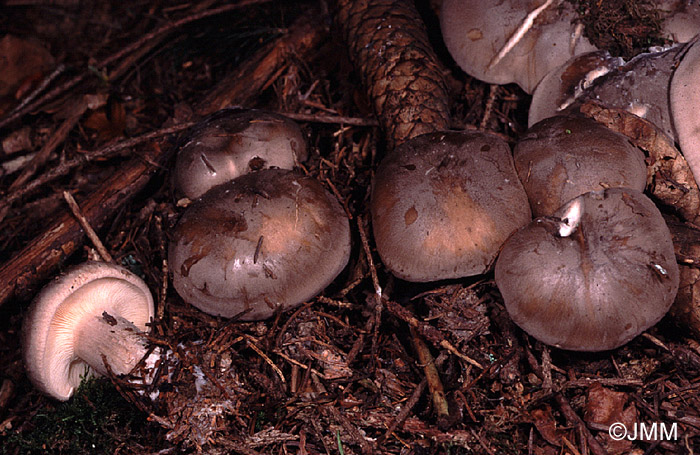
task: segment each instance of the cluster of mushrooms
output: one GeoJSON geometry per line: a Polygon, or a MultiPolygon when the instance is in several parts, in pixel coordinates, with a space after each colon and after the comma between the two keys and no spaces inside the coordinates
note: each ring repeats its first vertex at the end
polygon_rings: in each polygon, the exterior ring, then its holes
{"type": "MultiPolygon", "coordinates": [[[[210,116],[187,135],[188,141],[180,146],[173,175],[175,193],[186,207],[172,233],[168,255],[175,289],[186,302],[212,315],[243,320],[260,320],[297,306],[321,292],[345,267],[350,255],[350,232],[348,219],[340,203],[316,180],[292,169],[308,155],[305,138],[298,125],[283,116],[256,110],[227,109],[210,116]]],[[[46,394],[60,400],[68,400],[86,373],[109,374],[127,374],[139,365],[146,372],[135,379],[147,386],[163,353],[159,348],[148,351],[147,326],[154,316],[153,298],[146,284],[138,277],[121,266],[107,263],[89,262],[76,267],[45,287],[32,303],[23,325],[23,348],[25,364],[31,381],[46,394]]]]}
{"type": "MultiPolygon", "coordinates": [[[[700,102],[700,45],[676,26],[680,23],[698,23],[695,9],[666,22],[673,40],[691,42],[624,62],[598,50],[580,34],[570,3],[547,0],[529,12],[527,1],[444,0],[440,19],[446,45],[458,64],[469,74],[490,83],[517,83],[533,97],[529,129],[513,150],[500,137],[484,132],[434,132],[409,140],[390,152],[377,169],[371,191],[372,226],[377,249],[386,268],[403,281],[425,282],[479,275],[493,269],[508,312],[519,327],[545,343],[569,350],[596,351],[617,348],[660,320],[672,304],[680,283],[670,232],[654,203],[642,193],[647,179],[644,154],[621,135],[576,114],[576,104],[615,93],[614,104],[653,121],[679,142],[697,181],[700,174],[700,120],[693,110],[700,102]],[[481,12],[490,20],[513,23],[506,34],[494,35],[496,28],[475,12],[481,12]]],[[[305,137],[294,121],[262,111],[229,109],[205,119],[179,149],[173,176],[174,191],[186,207],[172,233],[168,254],[174,288],[185,301],[212,315],[243,320],[260,320],[301,304],[326,288],[347,265],[351,248],[349,222],[341,205],[319,182],[292,169],[307,156],[305,137]]],[[[142,280],[119,265],[89,263],[74,269],[47,286],[35,299],[25,319],[23,333],[24,356],[30,380],[47,395],[66,401],[86,372],[126,374],[139,364],[152,371],[162,352],[149,348],[145,332],[154,312],[152,295],[142,280]]]]}
{"type": "Polygon", "coordinates": [[[383,262],[398,278],[421,282],[477,275],[493,268],[497,284],[511,318],[528,333],[545,343],[568,350],[599,351],[619,347],[659,321],[669,309],[679,289],[679,272],[670,233],[658,208],[643,192],[648,177],[644,154],[625,137],[582,115],[577,108],[591,99],[611,108],[621,108],[651,121],[679,143],[696,180],[700,182],[700,119],[694,110],[700,102],[700,47],[695,36],[700,24],[700,7],[666,1],[666,34],[679,45],[636,57],[627,63],[597,49],[582,36],[570,3],[547,0],[535,8],[525,1],[474,2],[469,0],[445,0],[440,8],[443,38],[454,59],[468,74],[490,83],[516,83],[533,96],[528,129],[511,154],[506,143],[486,133],[448,132],[420,136],[399,146],[379,165],[373,185],[371,207],[375,241],[383,262]]]}

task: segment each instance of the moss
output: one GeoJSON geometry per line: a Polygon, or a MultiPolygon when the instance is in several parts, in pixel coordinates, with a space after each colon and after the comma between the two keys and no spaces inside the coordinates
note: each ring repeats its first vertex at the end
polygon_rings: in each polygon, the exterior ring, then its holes
{"type": "Polygon", "coordinates": [[[97,454],[114,452],[117,446],[130,435],[130,431],[137,425],[143,425],[145,418],[142,414],[134,410],[133,406],[123,399],[109,382],[103,379],[91,379],[83,382],[73,398],[52,408],[47,406],[39,410],[31,419],[24,430],[10,433],[1,445],[1,454],[16,454],[89,453],[97,454]]]}
{"type": "Polygon", "coordinates": [[[594,0],[567,0],[574,5],[584,26],[584,33],[594,45],[601,49],[606,49],[613,55],[629,58],[647,50],[651,46],[667,44],[661,35],[661,27],[662,21],[654,2],[650,0],[608,0],[604,1],[594,0]]]}

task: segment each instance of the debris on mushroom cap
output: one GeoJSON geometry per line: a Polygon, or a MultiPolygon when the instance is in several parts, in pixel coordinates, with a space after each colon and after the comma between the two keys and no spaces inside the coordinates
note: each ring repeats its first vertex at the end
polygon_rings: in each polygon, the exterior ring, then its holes
{"type": "Polygon", "coordinates": [[[403,144],[383,160],[376,172],[372,188],[371,207],[373,229],[378,251],[384,264],[397,277],[410,281],[423,282],[474,275],[485,272],[494,260],[501,245],[512,232],[530,221],[531,215],[526,195],[517,177],[508,145],[498,137],[484,133],[466,133],[448,132],[422,135],[403,144]]]}
{"type": "Polygon", "coordinates": [[[509,238],[503,247],[495,266],[495,279],[508,311],[514,322],[534,337],[545,343],[565,349],[581,351],[601,351],[621,346],[660,320],[671,306],[678,290],[679,272],[669,230],[656,206],[642,193],[626,188],[612,188],[603,191],[586,193],[569,202],[551,217],[539,217],[509,238]],[[572,220],[572,207],[578,204],[578,217],[572,220]]]}
{"type": "Polygon", "coordinates": [[[575,99],[581,95],[583,91],[592,85],[595,80],[624,63],[620,57],[611,57],[607,51],[595,51],[574,57],[562,65],[549,72],[536,87],[533,94],[528,114],[528,123],[529,127],[542,120],[556,115],[573,103],[575,99]]]}
{"type": "Polygon", "coordinates": [[[314,179],[289,170],[267,169],[243,176],[214,188],[192,203],[183,214],[174,231],[169,249],[169,260],[173,274],[173,286],[185,301],[210,314],[231,317],[247,312],[241,316],[241,320],[259,320],[272,316],[277,309],[285,310],[295,307],[318,294],[343,270],[349,258],[350,248],[350,234],[347,216],[337,200],[314,179]]]}
{"type": "Polygon", "coordinates": [[[674,127],[676,131],[681,150],[695,178],[696,182],[700,182],[700,117],[698,113],[700,102],[700,35],[697,35],[695,39],[690,42],[683,48],[683,52],[679,54],[680,62],[671,79],[670,92],[670,101],[674,127]]]}
{"type": "Polygon", "coordinates": [[[700,29],[700,3],[695,1],[681,0],[661,0],[657,6],[660,11],[663,18],[662,29],[667,38],[676,43],[684,43],[689,41],[697,34],[700,29]]]}
{"type": "Polygon", "coordinates": [[[174,172],[174,185],[177,194],[192,199],[199,197],[212,187],[230,180],[249,172],[272,167],[291,169],[298,163],[305,160],[308,154],[305,137],[299,126],[293,121],[281,115],[258,110],[225,109],[216,113],[199,123],[194,129],[187,132],[187,141],[178,151],[174,172]]]}
{"type": "Polygon", "coordinates": [[[670,137],[675,139],[676,135],[672,125],[669,100],[669,86],[672,74],[675,68],[678,55],[684,47],[680,45],[660,52],[646,53],[638,55],[625,64],[596,79],[590,87],[583,91],[569,107],[563,111],[564,114],[577,112],[580,106],[589,101],[597,102],[608,108],[619,109],[624,109],[631,113],[648,120],[658,126],[670,137]]]}
{"type": "Polygon", "coordinates": [[[515,168],[528,196],[534,216],[550,215],[567,201],[581,194],[609,187],[629,187],[642,192],[646,184],[646,169],[643,152],[630,143],[628,138],[607,128],[591,119],[565,116],[556,116],[541,121],[528,130],[516,145],[514,151],[515,168]]]}
{"type": "Polygon", "coordinates": [[[146,351],[142,346],[136,346],[136,352],[129,352],[131,340],[117,343],[114,349],[125,352],[125,359],[111,353],[112,347],[104,345],[104,340],[117,337],[109,327],[125,322],[129,325],[128,331],[145,331],[154,313],[152,296],[146,284],[138,277],[124,268],[113,264],[94,262],[89,262],[74,268],[45,287],[33,301],[23,322],[22,340],[24,361],[30,381],[41,391],[60,400],[67,400],[80,383],[83,376],[95,371],[104,373],[103,354],[107,359],[115,374],[124,374],[136,365],[146,351]],[[107,320],[106,328],[89,329],[95,318],[107,320]],[[102,340],[92,339],[93,335],[102,340]]]}
{"type": "Polygon", "coordinates": [[[441,25],[443,38],[448,50],[456,62],[467,74],[488,83],[503,84],[515,82],[530,94],[542,78],[551,70],[563,64],[573,56],[597,50],[581,33],[574,22],[576,15],[571,4],[566,2],[548,6],[535,18],[531,29],[527,30],[517,44],[497,63],[493,64],[493,60],[533,10],[544,5],[545,1],[534,2],[527,0],[444,0],[441,9],[441,25]]]}

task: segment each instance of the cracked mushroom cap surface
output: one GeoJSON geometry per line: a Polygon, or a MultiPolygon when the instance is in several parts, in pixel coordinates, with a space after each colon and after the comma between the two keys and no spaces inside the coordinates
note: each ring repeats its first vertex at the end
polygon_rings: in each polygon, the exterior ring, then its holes
{"type": "Polygon", "coordinates": [[[25,366],[29,379],[41,392],[63,401],[67,400],[79,385],[83,375],[91,372],[87,364],[78,356],[76,338],[80,335],[81,326],[89,319],[107,314],[111,317],[120,317],[129,321],[142,331],[147,331],[147,324],[154,315],[153,298],[146,284],[140,278],[121,266],[98,262],[88,262],[73,268],[47,285],[33,301],[23,321],[22,336],[22,349],[25,366]]]}
{"type": "Polygon", "coordinates": [[[651,200],[641,193],[627,188],[612,188],[603,191],[586,193],[569,202],[550,217],[539,217],[514,234],[504,245],[495,266],[495,280],[504,300],[506,308],[514,322],[531,335],[544,343],[564,349],[580,351],[599,351],[613,349],[624,344],[659,321],[667,312],[675,298],[679,283],[679,272],[670,233],[661,214],[651,200]]]}
{"type": "Polygon", "coordinates": [[[500,84],[517,83],[526,93],[531,93],[549,71],[563,64],[573,56],[597,50],[590,42],[578,32],[574,22],[577,16],[571,4],[564,2],[546,7],[535,19],[532,27],[500,62],[490,67],[491,62],[532,11],[545,4],[545,0],[444,0],[441,9],[440,19],[443,38],[447,48],[457,64],[468,74],[487,83],[500,84]]]}
{"type": "Polygon", "coordinates": [[[551,215],[566,202],[581,194],[610,187],[629,187],[641,192],[646,184],[646,168],[644,154],[625,137],[590,119],[578,117],[556,116],[544,120],[536,124],[525,133],[516,145],[514,151],[515,168],[528,196],[534,216],[551,215]]]}
{"type": "Polygon", "coordinates": [[[290,170],[266,169],[243,176],[214,188],[192,203],[184,212],[173,232],[169,248],[169,261],[173,271],[173,285],[183,300],[207,313],[228,318],[241,314],[241,320],[260,320],[272,316],[279,307],[283,311],[297,306],[318,294],[334,280],[348,262],[351,244],[348,218],[340,204],[317,180],[290,170]]]}
{"type": "Polygon", "coordinates": [[[187,133],[187,140],[179,149],[173,174],[173,183],[177,195],[193,199],[197,198],[214,186],[224,183],[246,173],[267,168],[293,169],[298,163],[305,160],[308,155],[306,139],[299,126],[290,119],[278,114],[258,110],[224,109],[205,119],[187,133]]]}
{"type": "Polygon", "coordinates": [[[527,197],[515,172],[509,147],[504,141],[493,135],[477,132],[462,133],[448,132],[422,135],[404,143],[382,161],[374,177],[371,200],[372,225],[377,248],[384,264],[396,276],[407,281],[426,282],[481,274],[490,267],[501,245],[511,233],[531,220],[531,215],[527,197]]]}

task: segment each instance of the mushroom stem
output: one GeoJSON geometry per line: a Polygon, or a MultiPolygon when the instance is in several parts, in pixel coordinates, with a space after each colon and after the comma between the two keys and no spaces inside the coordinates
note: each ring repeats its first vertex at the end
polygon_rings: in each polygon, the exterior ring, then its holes
{"type": "MultiPolygon", "coordinates": [[[[85,362],[97,373],[105,376],[109,374],[106,364],[113,374],[120,375],[129,373],[148,353],[146,334],[137,328],[134,324],[119,316],[115,317],[104,311],[101,315],[87,317],[76,331],[75,346],[75,355],[85,362]]],[[[152,370],[160,354],[159,349],[154,349],[145,360],[145,366],[147,370],[152,370]]]]}

